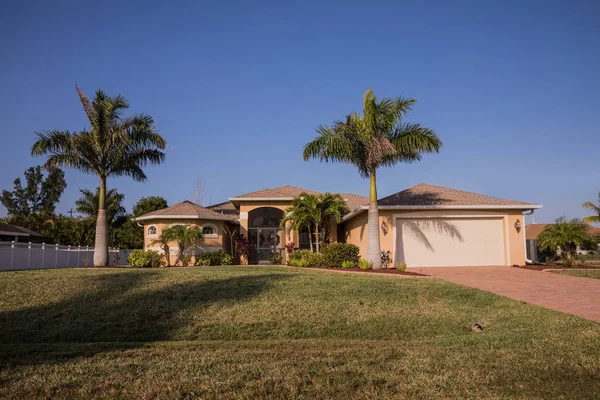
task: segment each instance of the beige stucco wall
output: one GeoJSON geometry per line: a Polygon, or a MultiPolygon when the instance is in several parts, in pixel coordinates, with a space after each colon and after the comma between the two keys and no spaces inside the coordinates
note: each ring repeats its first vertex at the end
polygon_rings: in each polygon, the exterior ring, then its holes
{"type": "MultiPolygon", "coordinates": [[[[493,215],[501,214],[507,216],[503,221],[503,234],[505,246],[508,246],[510,256],[510,260],[506,260],[507,265],[525,265],[525,232],[523,220],[522,211],[518,210],[476,210],[454,211],[448,210],[442,212],[445,214],[454,214],[457,216],[466,214],[477,215],[493,215]],[[522,230],[517,232],[514,225],[518,218],[521,222],[522,230]],[[508,242],[506,239],[506,231],[508,231],[508,242]]],[[[343,230],[345,234],[345,238],[338,238],[342,241],[359,246],[361,257],[365,257],[367,253],[367,224],[368,214],[366,210],[351,219],[343,223],[343,230]]],[[[395,259],[394,224],[392,220],[394,215],[410,213],[420,211],[418,210],[380,210],[379,215],[380,242],[382,251],[388,250],[392,252],[392,259],[395,259]],[[387,233],[382,230],[381,226],[385,220],[387,227],[387,233]]]]}
{"type": "MultiPolygon", "coordinates": [[[[208,225],[212,226],[217,229],[215,237],[211,236],[206,236],[198,247],[189,251],[189,254],[192,255],[192,261],[195,262],[195,254],[202,252],[217,251],[215,250],[224,249],[229,252],[229,240],[223,230],[227,222],[220,220],[188,219],[155,219],[157,220],[144,221],[144,249],[148,249],[157,251],[162,254],[163,252],[159,244],[153,244],[152,241],[158,238],[165,228],[175,224],[185,224],[195,226],[201,228],[208,225]],[[157,230],[156,236],[148,236],[148,230],[151,226],[155,226],[157,230]]],[[[178,248],[176,241],[169,244],[170,252],[171,265],[176,261],[178,248]]]]}

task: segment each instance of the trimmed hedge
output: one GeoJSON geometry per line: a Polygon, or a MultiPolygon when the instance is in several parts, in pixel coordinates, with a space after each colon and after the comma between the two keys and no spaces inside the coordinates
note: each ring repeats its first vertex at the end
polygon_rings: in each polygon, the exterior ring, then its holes
{"type": "Polygon", "coordinates": [[[161,255],[157,252],[152,250],[144,250],[136,249],[131,252],[127,259],[129,266],[137,268],[155,268],[164,265],[161,259],[161,255]]]}
{"type": "Polygon", "coordinates": [[[196,256],[196,266],[208,266],[231,265],[233,262],[233,257],[224,250],[218,250],[218,251],[203,253],[196,256]]]}
{"type": "Polygon", "coordinates": [[[344,262],[352,262],[354,266],[357,266],[360,258],[359,253],[359,248],[355,245],[347,243],[334,243],[325,246],[322,251],[323,263],[322,267],[329,268],[341,268],[344,262]]]}

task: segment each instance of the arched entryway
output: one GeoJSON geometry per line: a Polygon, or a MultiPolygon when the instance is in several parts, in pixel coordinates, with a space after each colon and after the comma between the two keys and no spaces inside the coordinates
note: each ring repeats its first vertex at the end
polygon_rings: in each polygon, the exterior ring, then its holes
{"type": "Polygon", "coordinates": [[[252,245],[252,249],[249,260],[250,263],[255,263],[268,262],[272,253],[281,253],[283,236],[279,226],[283,216],[283,211],[279,209],[270,207],[262,207],[250,211],[248,215],[248,237],[252,245]]]}

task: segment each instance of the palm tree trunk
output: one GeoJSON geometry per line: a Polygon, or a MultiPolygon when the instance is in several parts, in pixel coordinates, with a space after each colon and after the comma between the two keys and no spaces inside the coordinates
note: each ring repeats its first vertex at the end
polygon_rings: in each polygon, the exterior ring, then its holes
{"type": "Polygon", "coordinates": [[[168,267],[172,266],[170,264],[170,249],[168,245],[169,244],[165,244],[164,248],[163,248],[165,256],[166,262],[166,266],[168,267]]]}
{"type": "Polygon", "coordinates": [[[367,260],[373,263],[373,269],[381,269],[381,264],[380,235],[379,228],[379,217],[377,200],[376,177],[376,172],[372,171],[370,175],[370,197],[368,213],[368,241],[367,260]]]}
{"type": "Polygon", "coordinates": [[[313,245],[312,236],[311,225],[308,225],[308,231],[309,237],[310,249],[312,253],[313,251],[313,245]]]}
{"type": "Polygon", "coordinates": [[[320,251],[319,236],[319,224],[317,223],[315,227],[315,231],[316,247],[316,251],[318,252],[320,251]]]}
{"type": "Polygon", "coordinates": [[[100,180],[99,203],[98,213],[96,226],[96,230],[94,254],[94,266],[101,267],[108,265],[108,225],[106,211],[106,177],[101,177],[100,180]]]}

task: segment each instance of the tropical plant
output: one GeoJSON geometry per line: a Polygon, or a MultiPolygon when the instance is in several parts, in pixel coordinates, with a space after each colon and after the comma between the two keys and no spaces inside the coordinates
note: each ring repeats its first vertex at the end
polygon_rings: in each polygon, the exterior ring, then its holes
{"type": "Polygon", "coordinates": [[[583,219],[583,222],[588,223],[600,223],[600,191],[598,194],[598,205],[593,204],[593,203],[588,201],[583,204],[583,207],[590,209],[595,215],[588,216],[583,219]]]}
{"type": "Polygon", "coordinates": [[[578,219],[573,219],[569,221],[564,216],[557,219],[554,224],[549,224],[545,229],[538,237],[538,244],[541,250],[547,250],[551,251],[559,249],[562,257],[567,262],[571,264],[577,253],[577,248],[589,246],[597,241],[593,236],[588,233],[589,226],[578,219]]]}
{"type": "Polygon", "coordinates": [[[406,263],[398,263],[400,264],[396,264],[395,267],[397,270],[402,272],[406,271],[407,265],[406,263]]]}
{"type": "Polygon", "coordinates": [[[159,246],[163,251],[163,255],[165,259],[165,263],[167,267],[170,267],[170,250],[169,243],[171,239],[168,235],[170,234],[165,235],[164,230],[159,236],[159,237],[153,240],[152,239],[151,245],[159,245],[159,246]]]}
{"type": "Polygon", "coordinates": [[[343,261],[341,265],[341,268],[344,269],[351,269],[356,267],[357,265],[357,264],[351,261],[343,261]]]}
{"type": "Polygon", "coordinates": [[[358,267],[362,270],[368,270],[373,269],[373,263],[370,261],[366,259],[360,259],[358,263],[358,267]]]}
{"type": "Polygon", "coordinates": [[[235,243],[237,251],[240,256],[242,262],[247,263],[252,248],[252,244],[248,238],[243,234],[241,234],[236,238],[235,243]]]}
{"type": "Polygon", "coordinates": [[[367,259],[371,261],[376,269],[381,268],[379,222],[377,200],[376,175],[378,168],[395,165],[400,162],[414,162],[420,160],[423,153],[439,152],[442,143],[434,131],[419,124],[405,122],[404,118],[417,100],[400,98],[394,99],[384,98],[379,102],[370,88],[365,94],[363,100],[363,114],[352,113],[343,120],[334,122],[332,126],[320,126],[316,129],[318,136],[304,147],[303,156],[305,160],[316,158],[326,162],[340,162],[355,165],[362,177],[370,179],[370,189],[368,219],[368,246],[367,259]]]}
{"type": "Polygon", "coordinates": [[[202,253],[196,256],[196,266],[210,266],[231,265],[233,262],[233,257],[224,250],[221,249],[216,251],[210,252],[202,253]]]}
{"type": "MultiPolygon", "coordinates": [[[[105,198],[107,226],[113,226],[118,218],[126,215],[126,209],[121,205],[125,197],[123,194],[117,192],[117,189],[111,189],[106,192],[105,198]]],[[[87,189],[80,189],[81,197],[75,202],[76,206],[76,211],[89,217],[97,217],[99,209],[98,208],[100,200],[100,188],[98,186],[94,193],[87,189]]]]}
{"type": "Polygon", "coordinates": [[[269,261],[274,265],[278,265],[282,264],[283,258],[282,260],[282,255],[278,252],[274,252],[269,255],[269,261]]]}
{"type": "Polygon", "coordinates": [[[155,268],[161,266],[161,257],[159,253],[155,251],[151,250],[133,250],[129,255],[127,259],[129,266],[139,268],[155,268]]]}
{"type": "MultiPolygon", "coordinates": [[[[174,264],[177,265],[180,261],[184,262],[185,251],[191,247],[197,245],[202,240],[203,236],[202,232],[199,227],[188,225],[174,225],[163,230],[162,236],[168,241],[173,241],[177,243],[178,249],[178,254],[174,264]]],[[[182,263],[182,265],[187,265],[187,263],[182,263]]]]}
{"type": "Polygon", "coordinates": [[[360,250],[358,246],[348,243],[334,243],[324,246],[324,247],[321,253],[323,257],[321,266],[328,268],[340,268],[343,262],[347,261],[352,262],[354,266],[356,266],[360,258],[359,254],[360,250]]]}
{"type": "Polygon", "coordinates": [[[92,101],[76,86],[79,97],[90,124],[90,129],[79,132],[61,131],[57,130],[37,132],[37,141],[32,145],[32,156],[48,155],[45,168],[69,167],[96,175],[100,182],[100,188],[94,257],[94,266],[105,266],[108,261],[108,228],[106,210],[107,178],[115,176],[129,176],[138,181],[146,181],[146,176],[142,168],[148,164],[159,164],[165,160],[166,141],[156,130],[153,117],[141,113],[126,118],[122,114],[130,105],[123,95],[109,96],[99,89],[92,101]]]}
{"type": "Polygon", "coordinates": [[[391,264],[392,266],[391,251],[387,250],[388,251],[381,251],[381,262],[382,268],[386,269],[390,267],[391,264]]]}

